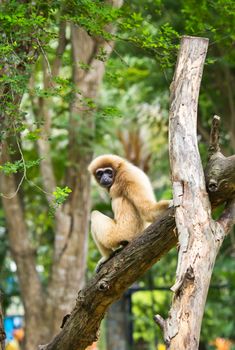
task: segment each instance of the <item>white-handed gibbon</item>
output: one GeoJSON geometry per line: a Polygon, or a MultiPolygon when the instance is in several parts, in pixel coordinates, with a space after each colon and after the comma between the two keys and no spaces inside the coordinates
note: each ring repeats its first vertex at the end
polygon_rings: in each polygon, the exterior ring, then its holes
{"type": "Polygon", "coordinates": [[[114,220],[98,211],[91,212],[91,230],[93,238],[99,250],[103,257],[99,262],[97,268],[99,268],[104,262],[110,258],[116,249],[132,240],[139,234],[151,223],[168,208],[171,201],[167,200],[156,201],[150,181],[146,174],[139,168],[119,156],[109,154],[96,157],[90,164],[88,169],[95,178],[99,185],[107,189],[112,201],[112,208],[114,215],[114,220]]]}

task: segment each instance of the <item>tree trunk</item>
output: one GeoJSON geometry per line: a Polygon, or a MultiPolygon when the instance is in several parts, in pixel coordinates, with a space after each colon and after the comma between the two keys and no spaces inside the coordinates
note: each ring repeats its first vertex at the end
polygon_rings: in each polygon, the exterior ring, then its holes
{"type": "MultiPolygon", "coordinates": [[[[7,176],[0,172],[0,189],[4,194],[6,190],[10,191],[14,195],[9,198],[3,195],[2,200],[8,226],[8,232],[10,248],[12,256],[17,266],[17,270],[22,300],[24,305],[26,321],[25,335],[26,343],[25,342],[26,349],[35,348],[41,338],[43,326],[43,317],[42,313],[43,307],[43,294],[38,274],[36,270],[35,251],[29,241],[28,236],[28,229],[26,225],[24,215],[19,197],[16,188],[14,175],[7,176]],[[35,331],[31,332],[33,328],[35,331]]],[[[6,150],[4,145],[2,153],[2,161],[5,162],[9,159],[6,154],[6,150]]]]}
{"type": "MultiPolygon", "coordinates": [[[[163,329],[167,348],[171,350],[181,349],[190,350],[197,350],[199,345],[200,329],[211,276],[217,253],[229,227],[222,227],[221,223],[216,223],[211,217],[211,208],[204,179],[204,175],[197,144],[196,126],[197,122],[197,106],[201,77],[208,44],[208,40],[204,38],[183,37],[173,82],[171,88],[170,131],[169,135],[170,151],[175,212],[175,217],[179,240],[179,251],[176,281],[172,289],[174,296],[168,318],[165,322],[160,316],[156,316],[156,320],[163,329]]],[[[234,210],[233,205],[229,211],[234,210]]]]}

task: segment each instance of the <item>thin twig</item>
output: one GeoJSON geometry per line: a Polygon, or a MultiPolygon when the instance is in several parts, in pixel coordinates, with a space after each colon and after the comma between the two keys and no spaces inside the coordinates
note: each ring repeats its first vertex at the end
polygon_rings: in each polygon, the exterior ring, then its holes
{"type": "Polygon", "coordinates": [[[109,40],[105,40],[105,41],[108,45],[119,58],[120,58],[121,62],[123,62],[127,67],[131,67],[130,66],[125,60],[114,47],[114,46],[111,45],[108,41],[109,40]]]}
{"type": "Polygon", "coordinates": [[[17,187],[15,192],[10,195],[8,195],[1,193],[1,196],[6,199],[12,199],[18,193],[23,182],[26,177],[26,166],[24,156],[19,143],[18,137],[17,137],[15,124],[13,121],[14,134],[15,132],[17,146],[21,156],[21,159],[23,163],[23,175],[17,187]]]}
{"type": "Polygon", "coordinates": [[[37,39],[39,38],[36,39],[42,53],[44,58],[45,58],[46,64],[47,62],[48,72],[49,73],[51,80],[52,78],[52,72],[49,61],[45,52],[39,40],[37,39]]]}
{"type": "Polygon", "coordinates": [[[40,191],[48,196],[53,196],[48,192],[44,191],[40,186],[36,185],[33,181],[28,179],[27,174],[27,169],[25,160],[24,155],[22,150],[17,136],[16,131],[15,123],[13,121],[13,126],[16,138],[16,143],[21,156],[21,158],[23,165],[23,175],[15,191],[15,192],[10,195],[5,194],[1,193],[1,197],[5,198],[6,199],[11,199],[15,196],[16,196],[19,191],[24,180],[25,180],[30,184],[39,189],[40,191]]]}

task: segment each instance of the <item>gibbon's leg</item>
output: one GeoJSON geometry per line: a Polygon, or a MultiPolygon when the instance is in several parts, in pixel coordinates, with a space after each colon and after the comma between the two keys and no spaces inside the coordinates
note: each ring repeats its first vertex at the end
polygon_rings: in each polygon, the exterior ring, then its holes
{"type": "Polygon", "coordinates": [[[122,217],[118,215],[118,218],[114,220],[101,213],[98,211],[93,211],[91,215],[91,229],[94,239],[97,243],[99,248],[104,249],[103,253],[101,250],[102,255],[105,256],[110,255],[111,252],[119,247],[123,242],[128,241],[132,238],[132,234],[136,229],[136,219],[130,216],[128,210],[125,212],[124,210],[122,217]]]}
{"type": "Polygon", "coordinates": [[[112,250],[105,247],[105,246],[101,244],[97,238],[96,234],[92,231],[92,236],[95,243],[99,251],[103,257],[107,258],[112,254],[112,250]]]}
{"type": "Polygon", "coordinates": [[[107,259],[111,255],[112,251],[112,249],[107,247],[105,243],[105,238],[106,232],[110,229],[113,220],[98,211],[93,211],[91,214],[91,230],[92,236],[102,256],[107,259]]]}
{"type": "MultiPolygon", "coordinates": [[[[112,248],[105,246],[113,243],[110,239],[110,233],[115,236],[115,230],[117,226],[113,220],[98,211],[93,211],[91,215],[91,230],[93,238],[102,256],[102,257],[99,261],[95,269],[96,273],[98,273],[104,264],[113,257],[116,253],[120,251],[120,248],[114,251],[112,250],[117,247],[113,246],[112,248]]],[[[119,242],[124,245],[124,242],[119,242]]]]}

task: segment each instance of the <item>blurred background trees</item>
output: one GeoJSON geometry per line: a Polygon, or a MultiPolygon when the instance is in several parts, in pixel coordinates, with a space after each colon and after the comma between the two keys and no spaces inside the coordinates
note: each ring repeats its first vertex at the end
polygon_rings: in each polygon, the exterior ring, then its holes
{"type": "MultiPolygon", "coordinates": [[[[147,0],[141,1],[98,1],[84,0],[72,2],[44,2],[12,1],[1,3],[1,54],[0,58],[1,80],[0,90],[1,98],[0,116],[2,124],[1,137],[2,152],[1,167],[1,184],[2,202],[0,210],[0,287],[4,294],[4,307],[7,313],[23,303],[25,315],[26,337],[26,349],[35,348],[36,344],[45,342],[58,331],[63,316],[70,311],[78,291],[92,274],[99,255],[92,241],[88,240],[90,200],[92,194],[92,207],[111,214],[110,202],[104,192],[95,187],[91,187],[87,167],[92,156],[104,153],[116,153],[127,158],[147,172],[151,178],[158,199],[171,197],[171,189],[168,158],[167,132],[169,99],[168,92],[173,72],[180,35],[206,36],[211,40],[203,76],[198,113],[198,136],[202,159],[206,161],[211,117],[215,114],[222,116],[223,134],[221,142],[225,154],[235,153],[235,6],[234,0],[198,1],[147,0]]],[[[174,283],[176,260],[176,251],[169,254],[140,280],[118,306],[114,306],[103,326],[103,334],[107,331],[107,350],[128,349],[127,341],[134,348],[154,349],[161,340],[160,332],[153,324],[152,317],[156,312],[166,316],[171,298],[170,286],[174,283]],[[110,335],[123,318],[128,319],[121,330],[126,341],[121,343],[111,342],[110,335]]],[[[235,237],[233,232],[225,242],[216,265],[207,304],[202,331],[202,345],[208,349],[216,346],[215,340],[218,336],[235,340],[235,321],[233,307],[235,303],[235,237]]],[[[99,348],[106,349],[104,334],[99,348]]]]}

